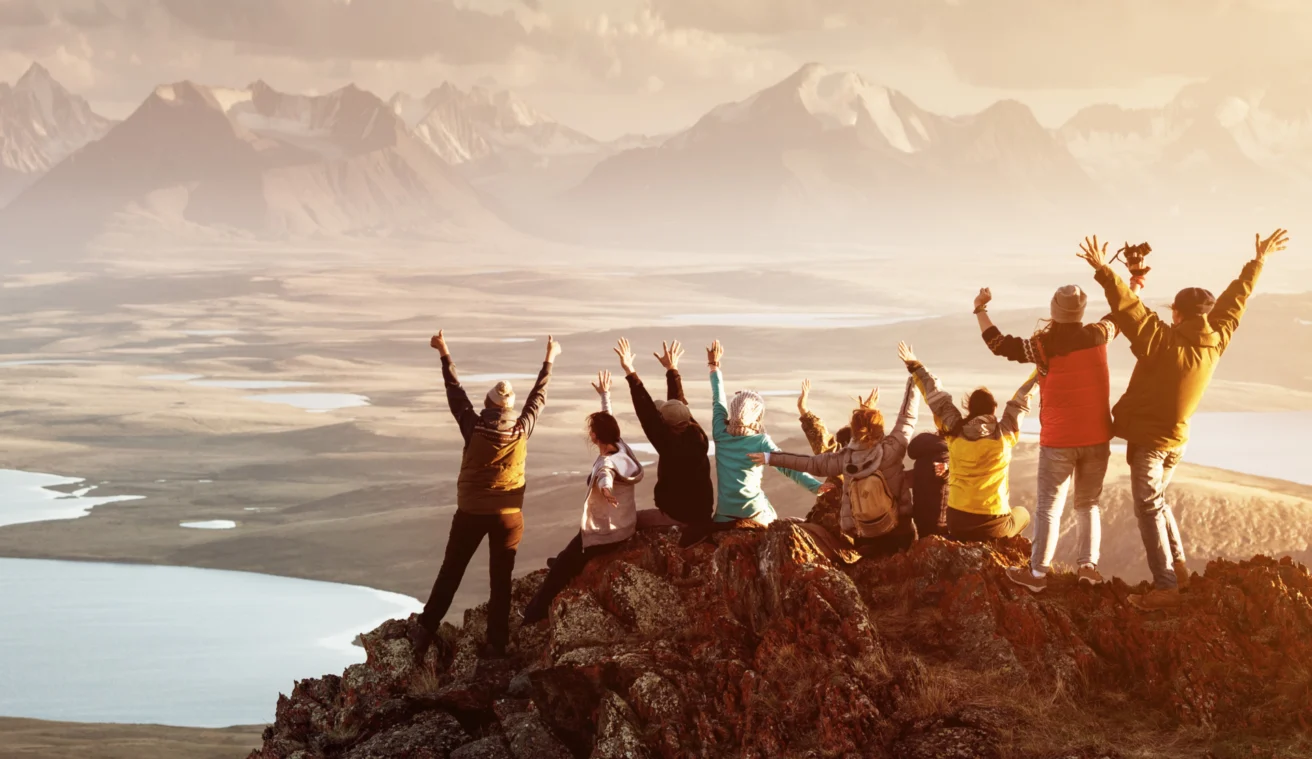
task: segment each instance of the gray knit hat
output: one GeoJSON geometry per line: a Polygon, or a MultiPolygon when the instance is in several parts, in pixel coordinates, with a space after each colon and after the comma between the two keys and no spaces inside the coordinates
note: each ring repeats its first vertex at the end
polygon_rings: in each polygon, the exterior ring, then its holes
{"type": "Polygon", "coordinates": [[[510,409],[514,407],[515,399],[515,394],[512,385],[508,382],[503,380],[499,382],[492,388],[488,392],[485,399],[485,406],[491,408],[510,409]]]}
{"type": "Polygon", "coordinates": [[[655,400],[654,404],[663,421],[674,430],[680,431],[688,426],[693,421],[690,410],[686,403],[678,400],[655,400]]]}
{"type": "Polygon", "coordinates": [[[1088,296],[1077,285],[1067,285],[1057,290],[1051,301],[1050,310],[1052,321],[1058,323],[1079,323],[1083,321],[1088,296]]]}

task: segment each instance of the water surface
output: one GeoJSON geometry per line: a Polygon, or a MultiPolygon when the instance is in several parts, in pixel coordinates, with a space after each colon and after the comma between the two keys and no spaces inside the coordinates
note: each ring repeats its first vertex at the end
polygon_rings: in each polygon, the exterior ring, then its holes
{"type": "Polygon", "coordinates": [[[344,393],[297,393],[295,394],[270,394],[246,396],[247,399],[266,403],[289,405],[313,413],[324,413],[339,409],[369,406],[370,402],[367,396],[344,393]]]}
{"type": "Polygon", "coordinates": [[[12,470],[0,470],[0,526],[46,521],[74,519],[85,516],[96,506],[123,501],[140,500],[141,496],[120,496],[88,497],[95,487],[84,487],[67,494],[50,488],[71,485],[85,482],[79,478],[12,470]]]}

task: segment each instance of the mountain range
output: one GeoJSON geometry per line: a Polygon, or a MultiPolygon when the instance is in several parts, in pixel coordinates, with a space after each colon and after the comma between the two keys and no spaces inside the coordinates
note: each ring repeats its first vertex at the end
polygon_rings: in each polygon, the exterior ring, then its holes
{"type": "Polygon", "coordinates": [[[427,238],[477,234],[509,225],[553,237],[620,244],[834,243],[923,234],[923,229],[983,230],[1058,227],[1108,218],[1207,220],[1291,210],[1312,182],[1312,101],[1307,72],[1234,75],[1189,85],[1162,108],[1133,110],[1107,104],[1087,107],[1057,129],[1045,128],[1021,102],[1001,101],[975,114],[947,116],[927,111],[902,92],[845,71],[808,63],[791,76],[742,100],[717,106],[684,131],[604,142],[551,119],[509,92],[442,84],[422,97],[398,92],[387,101],[353,86],[316,96],[280,93],[261,81],[239,90],[182,82],[159,87],[120,124],[104,119],[36,64],[14,86],[0,84],[0,205],[0,229],[34,242],[57,236],[79,245],[118,225],[180,233],[281,239],[398,236],[427,238]]]}

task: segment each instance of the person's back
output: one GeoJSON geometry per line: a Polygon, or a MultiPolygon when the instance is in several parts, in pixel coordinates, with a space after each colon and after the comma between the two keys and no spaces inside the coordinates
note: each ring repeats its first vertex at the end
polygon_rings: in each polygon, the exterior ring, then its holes
{"type": "Polygon", "coordinates": [[[482,411],[463,450],[461,467],[457,482],[457,508],[470,513],[481,514],[507,513],[522,508],[525,489],[525,467],[528,437],[527,430],[513,410],[498,408],[487,408],[482,411]]]}
{"type": "Polygon", "coordinates": [[[949,461],[948,447],[944,438],[938,432],[925,432],[914,437],[910,442],[907,453],[913,461],[911,489],[913,506],[913,518],[920,538],[935,534],[946,535],[946,509],[947,469],[949,461]]]}
{"type": "Polygon", "coordinates": [[[949,507],[961,512],[983,515],[1001,515],[1009,512],[1009,467],[1017,437],[1004,435],[998,418],[990,414],[978,414],[963,422],[958,430],[947,436],[950,465],[949,488],[949,507]]]}

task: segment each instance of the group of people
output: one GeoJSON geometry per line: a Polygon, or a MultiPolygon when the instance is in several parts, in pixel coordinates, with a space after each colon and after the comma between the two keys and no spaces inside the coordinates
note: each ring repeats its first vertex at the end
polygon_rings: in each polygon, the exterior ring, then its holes
{"type": "MultiPolygon", "coordinates": [[[[1015,536],[1034,523],[1029,565],[1007,569],[1007,578],[1037,593],[1045,588],[1053,564],[1066,497],[1073,484],[1079,552],[1077,578],[1081,583],[1099,584],[1100,500],[1113,436],[1126,440],[1134,507],[1154,587],[1129,601],[1148,610],[1177,606],[1189,579],[1180,527],[1164,494],[1188,441],[1189,421],[1236,330],[1267,256],[1287,246],[1284,229],[1256,241],[1256,255],[1219,297],[1197,286],[1176,293],[1168,324],[1139,298],[1149,269],[1136,259],[1128,284],[1114,271],[1098,238],[1085,239],[1078,254],[1093,268],[1111,311],[1097,322],[1083,323],[1088,294],[1075,284],[1058,289],[1050,302],[1050,318],[1029,338],[1003,334],[989,318],[990,289],[982,289],[973,304],[984,342],[994,354],[1035,368],[999,413],[998,398],[983,386],[968,393],[960,406],[905,342],[898,349],[909,376],[891,428],[877,407],[878,391],[859,399],[846,425],[832,436],[808,407],[809,381],[797,401],[811,454],[782,452],[765,430],[765,398],[750,389],[726,396],[721,366],[725,351],[717,339],[706,351],[712,397],[710,434],[695,418],[684,394],[679,364],[684,352],[679,342],[664,343],[656,357],[665,372],[666,399],[654,400],[635,369],[635,355],[625,338],[615,348],[642,431],[658,455],[653,509],[639,509],[635,486],[647,475],[611,411],[611,373],[602,371],[594,384],[601,408],[587,417],[586,430],[598,454],[586,478],[578,535],[549,563],[548,576],[523,612],[525,625],[545,620],[554,597],[595,557],[630,539],[640,527],[680,526],[682,547],[692,546],[718,530],[771,524],[779,518],[762,489],[764,467],[772,467],[819,497],[811,519],[797,520],[835,557],[883,556],[899,551],[930,534],[968,542],[1015,536]],[[1040,392],[1040,450],[1035,514],[1011,505],[1008,469],[1035,392],[1040,392]],[[1128,387],[1115,407],[1111,406],[1107,346],[1123,333],[1136,360],[1128,387]],[[934,429],[914,436],[922,397],[933,414],[934,429]],[[837,516],[826,530],[825,509],[837,516]]],[[[465,440],[454,515],[441,568],[428,601],[410,635],[417,657],[428,650],[473,554],[485,536],[489,539],[491,588],[484,656],[504,656],[508,642],[512,571],[523,527],[526,452],[561,345],[548,336],[545,361],[519,413],[510,383],[496,383],[477,411],[463,388],[441,331],[430,342],[441,355],[447,401],[465,440]]]]}

